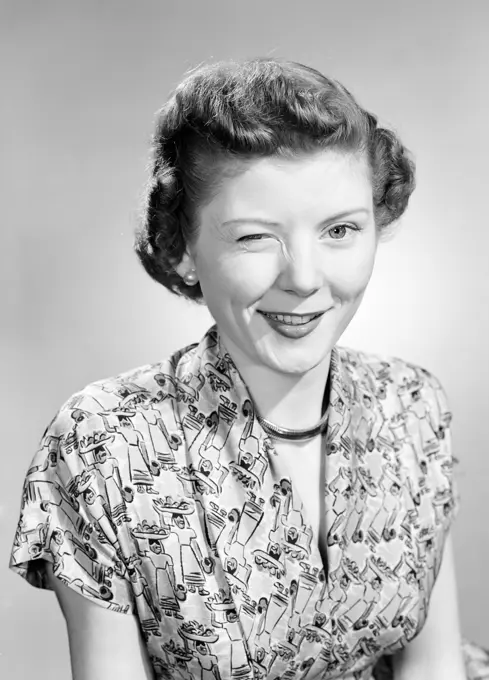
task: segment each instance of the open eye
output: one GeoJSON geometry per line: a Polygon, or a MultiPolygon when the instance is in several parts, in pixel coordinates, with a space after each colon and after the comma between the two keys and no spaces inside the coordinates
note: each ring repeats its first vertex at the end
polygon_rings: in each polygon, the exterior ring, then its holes
{"type": "Polygon", "coordinates": [[[342,223],[343,224],[338,224],[328,228],[327,232],[330,237],[334,240],[343,240],[347,236],[349,232],[359,230],[355,226],[350,224],[342,223]]]}

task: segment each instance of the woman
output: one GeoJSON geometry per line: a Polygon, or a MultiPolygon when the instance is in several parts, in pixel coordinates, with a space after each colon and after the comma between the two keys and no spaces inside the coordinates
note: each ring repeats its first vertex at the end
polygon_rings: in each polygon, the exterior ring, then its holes
{"type": "Polygon", "coordinates": [[[296,63],[261,59],[199,67],[182,82],[158,116],[144,222],[135,249],[148,273],[169,290],[206,304],[216,323],[199,343],[181,350],[167,360],[89,385],[63,406],[47,430],[27,477],[11,566],[34,585],[56,590],[68,629],[75,680],[98,678],[358,678],[385,677],[422,680],[474,678],[489,667],[484,651],[461,645],[450,529],[458,505],[450,443],[450,414],[442,387],[431,373],[407,362],[337,347],[337,342],[358,309],[372,272],[378,245],[386,228],[403,214],[414,186],[414,165],[398,138],[358,105],[346,89],[312,69],[296,63]]]}

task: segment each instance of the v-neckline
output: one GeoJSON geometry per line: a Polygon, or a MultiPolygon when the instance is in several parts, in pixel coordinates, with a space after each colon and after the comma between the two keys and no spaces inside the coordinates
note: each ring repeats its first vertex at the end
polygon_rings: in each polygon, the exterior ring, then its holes
{"type": "MultiPolygon", "coordinates": [[[[300,492],[299,485],[294,479],[296,470],[290,465],[285,452],[279,453],[272,441],[271,448],[270,465],[276,479],[289,478],[293,498],[300,503],[304,524],[311,531],[310,559],[312,565],[322,569],[327,579],[328,569],[326,513],[326,481],[325,472],[326,468],[325,461],[326,456],[324,436],[320,444],[319,459],[319,466],[317,470],[318,478],[314,485],[314,493],[318,495],[317,517],[312,517],[304,501],[304,494],[300,492]],[[316,551],[319,558],[319,564],[317,565],[314,555],[316,551]]],[[[312,474],[316,473],[316,467],[312,468],[312,474]]]]}
{"type": "MultiPolygon", "coordinates": [[[[335,436],[338,426],[342,424],[346,414],[337,414],[332,403],[332,395],[341,396],[345,402],[342,381],[340,375],[340,361],[337,349],[333,346],[331,353],[329,370],[323,398],[323,410],[326,403],[328,415],[326,431],[321,435],[321,449],[319,455],[319,482],[314,490],[319,493],[319,519],[316,531],[314,525],[309,516],[302,497],[294,483],[293,476],[285,458],[276,466],[285,468],[277,475],[277,479],[285,472],[291,484],[292,493],[300,500],[304,522],[311,532],[312,536],[309,559],[312,567],[317,567],[324,575],[325,581],[329,584],[329,569],[330,563],[328,552],[331,548],[328,544],[328,533],[329,529],[326,524],[327,506],[327,485],[331,480],[327,479],[328,469],[326,462],[329,452],[337,452],[339,442],[335,441],[335,436]],[[337,423],[339,418],[342,423],[337,423]]],[[[258,419],[255,417],[255,424],[259,429],[260,446],[267,440],[266,448],[269,453],[269,459],[272,469],[280,457],[272,438],[266,433],[258,419]]],[[[334,465],[330,470],[334,475],[334,465]]],[[[242,381],[245,389],[247,389],[246,384],[242,381]]]]}
{"type": "MultiPolygon", "coordinates": [[[[327,520],[328,510],[331,510],[334,500],[327,486],[339,476],[345,479],[351,474],[351,458],[344,458],[343,451],[345,442],[349,445],[352,439],[350,416],[348,405],[351,401],[349,394],[351,378],[343,366],[339,350],[335,346],[331,349],[330,364],[326,388],[328,397],[328,422],[326,430],[322,437],[322,470],[321,474],[323,491],[322,506],[323,525],[327,520]]],[[[328,538],[320,547],[318,537],[313,536],[310,546],[308,558],[311,568],[323,573],[328,591],[333,587],[332,574],[343,560],[343,544],[340,535],[333,545],[328,545],[328,538]]],[[[244,403],[245,397],[249,408],[254,411],[254,404],[247,386],[235,364],[223,345],[220,337],[217,333],[217,354],[218,362],[224,365],[235,374],[231,379],[235,381],[236,389],[242,390],[244,403]]],[[[273,445],[273,441],[260,424],[255,412],[248,411],[250,433],[253,429],[258,449],[265,452],[272,469],[278,456],[273,445]]],[[[312,533],[312,525],[302,503],[304,524],[312,533]]],[[[290,487],[295,488],[289,473],[290,487]]],[[[275,481],[281,480],[279,474],[275,481]]],[[[326,525],[326,533],[330,529],[326,525]]],[[[298,498],[303,502],[299,493],[298,498]]]]}

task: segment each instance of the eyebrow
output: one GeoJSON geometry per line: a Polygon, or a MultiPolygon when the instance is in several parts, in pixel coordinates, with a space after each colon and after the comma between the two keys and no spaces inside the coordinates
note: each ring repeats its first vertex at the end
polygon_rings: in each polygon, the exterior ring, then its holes
{"type": "MultiPolygon", "coordinates": [[[[247,223],[247,224],[251,223],[271,227],[281,227],[280,223],[274,221],[261,218],[249,217],[245,217],[243,218],[237,218],[225,221],[222,226],[227,226],[238,225],[247,223]]],[[[371,210],[361,207],[363,208],[356,208],[340,212],[329,217],[323,220],[321,224],[345,218],[352,215],[362,213],[367,215],[371,214],[371,210]]]]}

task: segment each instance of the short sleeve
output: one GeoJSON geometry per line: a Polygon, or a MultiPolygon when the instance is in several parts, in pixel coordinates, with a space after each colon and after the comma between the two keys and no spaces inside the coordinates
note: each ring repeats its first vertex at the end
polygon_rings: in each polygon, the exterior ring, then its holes
{"type": "Polygon", "coordinates": [[[110,497],[123,492],[118,486],[116,467],[108,468],[104,476],[93,462],[94,442],[100,452],[108,435],[98,428],[94,434],[93,424],[100,426],[100,417],[81,408],[70,408],[68,401],[46,430],[24,480],[19,520],[11,553],[10,568],[36,587],[50,589],[46,576],[46,562],[51,562],[55,576],[79,594],[108,609],[123,613],[132,613],[134,609],[131,583],[128,576],[117,527],[110,509],[110,497]]]}
{"type": "MultiPolygon", "coordinates": [[[[406,414],[410,427],[412,445],[416,453],[417,464],[411,469],[410,486],[414,492],[412,498],[414,505],[412,513],[413,519],[411,526],[414,556],[420,586],[425,594],[428,602],[441,567],[449,533],[460,507],[460,499],[454,471],[457,462],[453,455],[451,429],[452,415],[445,392],[439,380],[425,369],[414,367],[414,372],[404,386],[406,414]]],[[[424,617],[419,618],[418,632],[424,624],[424,617]]]]}
{"type": "Polygon", "coordinates": [[[456,472],[459,461],[455,456],[452,447],[452,434],[451,430],[452,414],[445,390],[438,379],[433,374],[426,372],[429,387],[427,401],[428,410],[427,417],[436,437],[436,441],[432,452],[429,448],[427,481],[430,488],[438,522],[445,532],[448,532],[460,509],[460,495],[456,477],[456,472]]]}

